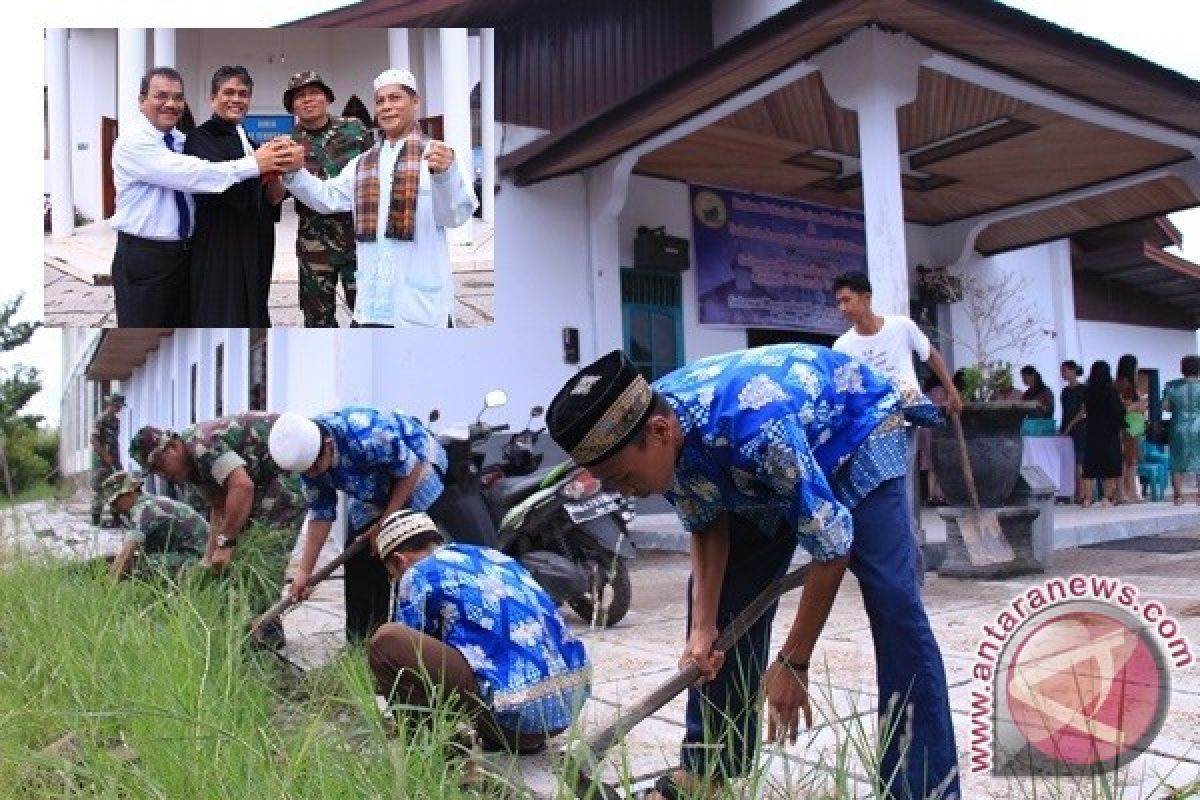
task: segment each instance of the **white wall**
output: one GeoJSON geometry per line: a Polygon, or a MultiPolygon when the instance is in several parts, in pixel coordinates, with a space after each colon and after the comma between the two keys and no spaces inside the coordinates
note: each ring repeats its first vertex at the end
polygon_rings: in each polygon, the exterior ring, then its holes
{"type": "Polygon", "coordinates": [[[1124,354],[1131,353],[1137,356],[1140,369],[1155,369],[1159,371],[1160,384],[1181,377],[1180,361],[1183,356],[1197,354],[1197,341],[1195,332],[1154,328],[1103,322],[1080,321],[1078,325],[1082,348],[1082,358],[1077,359],[1086,371],[1095,360],[1107,360],[1115,373],[1117,361],[1124,354]]]}
{"type": "MultiPolygon", "coordinates": [[[[619,220],[619,248],[621,267],[633,267],[633,244],[638,226],[643,225],[650,227],[665,226],[668,235],[683,237],[691,241],[691,205],[688,187],[685,183],[638,176],[630,178],[627,201],[619,220]]],[[[745,329],[703,325],[698,322],[698,306],[694,247],[690,247],[692,267],[682,274],[684,363],[709,355],[744,348],[747,342],[745,329]]],[[[618,296],[614,301],[619,305],[620,300],[618,296]]]]}
{"type": "Polygon", "coordinates": [[[177,34],[177,66],[184,78],[187,97],[197,124],[204,121],[212,114],[208,96],[212,74],[222,65],[241,65],[247,68],[256,85],[250,113],[285,114],[282,97],[290,75],[305,69],[315,69],[328,83],[336,95],[331,110],[338,114],[352,94],[358,94],[370,110],[372,103],[372,81],[387,65],[387,29],[362,29],[352,28],[332,30],[296,28],[284,30],[234,29],[178,29],[177,34]]]}
{"type": "MultiPolygon", "coordinates": [[[[980,273],[988,280],[1010,272],[1021,275],[1025,279],[1029,304],[1033,307],[1035,320],[1054,329],[1056,336],[1041,339],[1030,351],[1018,352],[1010,349],[997,351],[995,357],[1013,363],[1015,388],[1022,389],[1018,372],[1023,365],[1030,364],[1038,369],[1046,383],[1057,395],[1062,385],[1059,375],[1059,366],[1064,359],[1081,360],[1079,352],[1067,349],[1077,336],[1073,302],[1070,293],[1070,256],[1068,243],[1063,240],[989,257],[977,257],[959,269],[980,273]]],[[[972,340],[971,327],[960,303],[950,306],[951,333],[960,339],[972,340]]],[[[950,348],[953,368],[968,366],[976,360],[966,346],[957,343],[950,348]]]]}
{"type": "MultiPolygon", "coordinates": [[[[102,157],[101,117],[116,118],[115,82],[116,66],[116,32],[110,29],[71,29],[69,33],[69,56],[71,136],[71,157],[74,200],[77,209],[94,221],[101,219],[102,205],[101,161],[102,157]]],[[[60,159],[62,154],[51,154],[60,159]]]]}
{"type": "Polygon", "coordinates": [[[421,419],[437,407],[445,424],[476,418],[486,391],[502,387],[509,395],[508,406],[489,413],[489,421],[523,425],[531,405],[546,405],[563,382],[578,369],[564,362],[561,341],[563,327],[579,328],[582,354],[591,348],[585,262],[587,251],[586,213],[582,177],[569,176],[521,189],[503,181],[497,200],[496,267],[496,324],[486,328],[446,330],[362,331],[374,337],[372,388],[376,404],[401,409],[421,419]]]}

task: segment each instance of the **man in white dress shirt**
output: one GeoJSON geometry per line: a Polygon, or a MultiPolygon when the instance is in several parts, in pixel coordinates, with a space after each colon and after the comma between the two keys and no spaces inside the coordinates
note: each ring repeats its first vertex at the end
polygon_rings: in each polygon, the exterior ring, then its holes
{"type": "Polygon", "coordinates": [[[416,122],[420,101],[414,76],[408,69],[388,69],[374,80],[376,114],[385,139],[349,162],[336,177],[322,181],[303,169],[303,152],[292,156],[283,182],[296,198],[321,214],[352,211],[358,264],[358,291],[353,325],[361,327],[445,327],[452,324],[454,289],[449,263],[449,249],[445,229],[465,224],[478,205],[473,189],[458,165],[454,151],[443,142],[424,136],[416,122]]]}
{"type": "MultiPolygon", "coordinates": [[[[904,405],[913,405],[921,395],[913,361],[913,353],[935,373],[947,393],[947,409],[956,415],[962,408],[962,400],[942,356],[916,324],[908,316],[875,314],[872,307],[872,289],[868,276],[860,271],[843,273],[834,282],[835,299],[839,310],[852,327],[835,341],[833,349],[856,358],[887,377],[899,391],[904,405]]],[[[924,547],[924,530],[920,527],[916,439],[916,428],[910,425],[908,429],[908,468],[906,472],[906,487],[912,511],[912,529],[919,546],[924,547]]]]}
{"type": "Polygon", "coordinates": [[[170,67],[154,67],[143,76],[139,93],[140,115],[118,136],[112,155],[117,208],[110,225],[119,233],[111,269],[118,327],[175,327],[188,325],[188,278],[190,238],[194,227],[194,207],[189,193],[219,193],[240,181],[264,173],[279,172],[295,157],[292,144],[281,138],[238,161],[216,163],[181,154],[185,136],[175,128],[185,108],[183,80],[178,72],[170,67]]]}

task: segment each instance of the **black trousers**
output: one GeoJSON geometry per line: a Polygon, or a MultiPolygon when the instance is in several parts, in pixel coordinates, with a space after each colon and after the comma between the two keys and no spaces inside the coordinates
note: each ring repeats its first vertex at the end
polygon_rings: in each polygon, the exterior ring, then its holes
{"type": "MultiPolygon", "coordinates": [[[[364,550],[345,562],[344,589],[347,640],[352,643],[366,641],[380,625],[388,621],[390,603],[391,583],[382,560],[368,550],[364,550]]],[[[491,521],[477,494],[461,493],[450,483],[426,512],[446,535],[453,541],[490,546],[495,545],[495,532],[491,521]]],[[[347,546],[375,523],[373,521],[359,530],[350,532],[346,541],[347,546]]]]}
{"type": "Polygon", "coordinates": [[[111,269],[118,327],[185,327],[189,325],[189,282],[190,250],[185,242],[163,242],[119,233],[111,269]]]}

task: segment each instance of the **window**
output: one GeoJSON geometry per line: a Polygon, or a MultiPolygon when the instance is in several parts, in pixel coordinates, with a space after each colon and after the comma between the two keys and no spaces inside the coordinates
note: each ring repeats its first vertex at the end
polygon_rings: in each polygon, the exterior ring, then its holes
{"type": "Polygon", "coordinates": [[[216,345],[214,364],[214,417],[224,416],[224,343],[216,345]]]}
{"type": "Polygon", "coordinates": [[[679,273],[656,270],[626,268],[621,270],[621,289],[624,330],[624,348],[631,361],[648,381],[652,381],[672,371],[682,365],[682,328],[681,281],[679,273]]]}
{"type": "Polygon", "coordinates": [[[189,420],[190,424],[195,424],[197,420],[197,388],[198,366],[194,361],[190,367],[189,386],[190,384],[189,403],[189,420]]]}
{"type": "Polygon", "coordinates": [[[266,410],[267,398],[267,330],[263,328],[249,329],[248,388],[248,410],[266,410]]]}

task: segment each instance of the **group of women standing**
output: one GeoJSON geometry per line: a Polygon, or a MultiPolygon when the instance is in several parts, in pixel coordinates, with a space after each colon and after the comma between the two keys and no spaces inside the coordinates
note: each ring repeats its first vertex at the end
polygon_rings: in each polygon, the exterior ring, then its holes
{"type": "MultiPolygon", "coordinates": [[[[1083,370],[1073,361],[1062,362],[1061,373],[1065,386],[1060,394],[1063,412],[1062,434],[1073,437],[1077,464],[1077,501],[1087,508],[1095,501],[1094,483],[1101,480],[1100,505],[1141,502],[1137,470],[1142,457],[1142,445],[1146,435],[1149,398],[1137,387],[1138,363],[1135,355],[1127,354],[1119,358],[1115,379],[1107,361],[1094,361],[1085,383],[1078,382],[1083,370]]],[[[1164,389],[1162,411],[1171,416],[1167,424],[1170,467],[1175,505],[1183,504],[1183,478],[1185,474],[1200,474],[1200,355],[1183,357],[1181,364],[1182,378],[1168,383],[1164,389]]]]}

